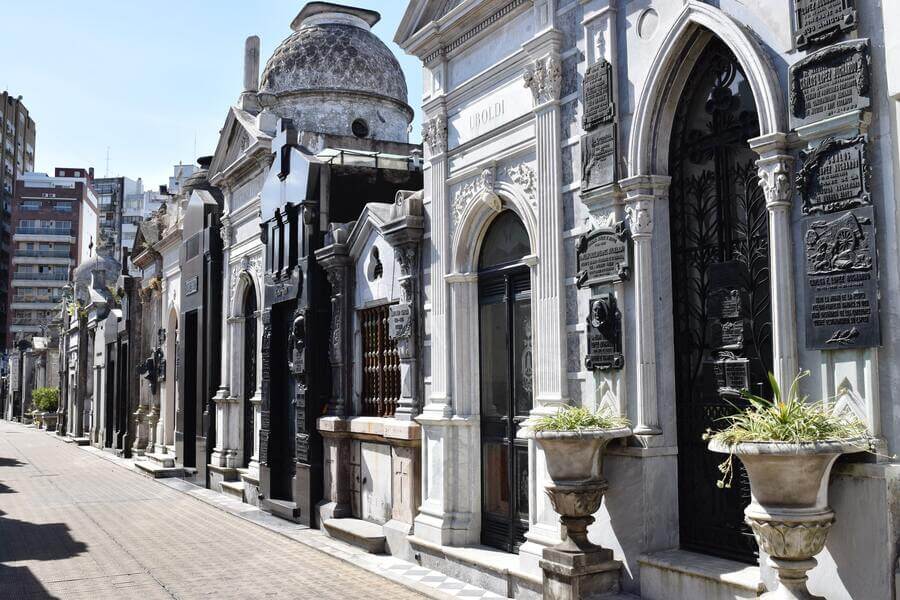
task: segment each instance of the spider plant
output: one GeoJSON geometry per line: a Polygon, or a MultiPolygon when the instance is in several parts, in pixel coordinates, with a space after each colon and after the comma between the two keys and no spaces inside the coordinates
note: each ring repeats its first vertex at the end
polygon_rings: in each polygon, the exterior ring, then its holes
{"type": "Polygon", "coordinates": [[[631,426],[628,419],[617,414],[609,408],[599,408],[594,412],[582,407],[565,406],[552,415],[544,415],[535,420],[529,427],[534,431],[573,431],[618,429],[631,426]]]}
{"type": "MultiPolygon", "coordinates": [[[[784,396],[773,374],[769,372],[768,377],[773,394],[771,400],[752,393],[746,389],[741,390],[740,396],[750,404],[736,413],[722,418],[728,425],[717,432],[709,428],[703,435],[703,440],[715,440],[732,449],[743,443],[776,442],[798,444],[838,441],[859,441],[860,449],[874,451],[875,439],[869,435],[865,423],[856,416],[836,415],[826,401],[809,402],[808,397],[799,393],[800,381],[811,373],[807,370],[801,370],[794,378],[786,396],[784,396]]],[[[733,476],[733,452],[719,466],[722,477],[717,483],[718,488],[730,488],[733,476]]]]}

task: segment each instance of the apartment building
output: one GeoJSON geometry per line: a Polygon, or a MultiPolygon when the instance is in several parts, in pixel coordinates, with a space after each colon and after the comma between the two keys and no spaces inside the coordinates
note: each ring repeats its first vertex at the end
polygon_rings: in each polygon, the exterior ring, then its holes
{"type": "MultiPolygon", "coordinates": [[[[6,311],[8,304],[8,285],[11,243],[10,210],[12,203],[16,179],[24,173],[33,171],[36,133],[35,124],[21,98],[10,95],[6,90],[0,93],[0,323],[5,323],[7,319],[6,311]]],[[[0,327],[0,347],[6,347],[5,328],[0,327]]]]}
{"type": "Polygon", "coordinates": [[[7,347],[22,338],[42,334],[57,308],[73,268],[97,251],[99,226],[98,201],[91,187],[93,170],[66,168],[57,168],[53,177],[43,173],[26,173],[17,179],[11,214],[12,232],[12,258],[8,278],[10,290],[5,331],[7,347]]]}
{"type": "MultiPolygon", "coordinates": [[[[143,186],[140,178],[136,181],[126,177],[108,177],[93,179],[93,189],[98,201],[100,238],[103,240],[102,251],[121,262],[121,254],[123,243],[123,229],[130,229],[125,227],[124,210],[126,199],[141,195],[143,191],[143,186]]],[[[128,242],[126,246],[131,247],[128,242]]]]}

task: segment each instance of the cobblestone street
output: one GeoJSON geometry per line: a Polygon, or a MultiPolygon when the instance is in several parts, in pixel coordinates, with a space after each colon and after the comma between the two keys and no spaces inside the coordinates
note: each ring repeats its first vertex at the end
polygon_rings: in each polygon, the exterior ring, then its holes
{"type": "Polygon", "coordinates": [[[400,585],[236,517],[56,439],[47,433],[0,421],[0,598],[120,599],[195,598],[348,598],[397,599],[422,597],[400,585]]]}

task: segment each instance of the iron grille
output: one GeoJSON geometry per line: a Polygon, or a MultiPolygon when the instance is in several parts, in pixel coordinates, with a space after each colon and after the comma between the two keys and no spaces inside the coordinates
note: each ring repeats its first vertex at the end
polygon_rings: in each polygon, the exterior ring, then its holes
{"type": "Polygon", "coordinates": [[[363,367],[363,378],[361,411],[364,416],[393,417],[400,397],[400,363],[396,343],[388,334],[389,305],[382,305],[359,311],[362,335],[363,367]]]}

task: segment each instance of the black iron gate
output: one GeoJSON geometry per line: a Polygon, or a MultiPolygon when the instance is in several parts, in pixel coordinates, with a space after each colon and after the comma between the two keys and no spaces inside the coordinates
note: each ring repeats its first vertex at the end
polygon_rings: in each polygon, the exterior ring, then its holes
{"type": "Polygon", "coordinates": [[[767,394],[766,373],[772,367],[767,214],[764,195],[758,186],[755,156],[746,142],[759,134],[755,105],[750,87],[732,53],[720,41],[711,41],[695,65],[678,106],[670,146],[670,205],[674,325],[679,464],[680,541],[683,548],[755,563],[757,546],[743,520],[743,510],[750,498],[745,472],[739,466],[731,489],[717,489],[721,456],[708,451],[701,435],[707,428],[723,426],[719,418],[734,412],[734,392],[745,387],[767,394]]]}

